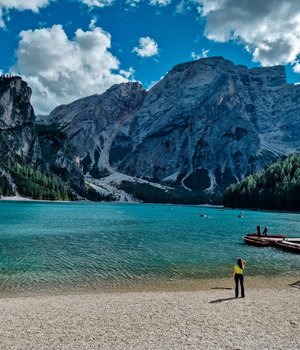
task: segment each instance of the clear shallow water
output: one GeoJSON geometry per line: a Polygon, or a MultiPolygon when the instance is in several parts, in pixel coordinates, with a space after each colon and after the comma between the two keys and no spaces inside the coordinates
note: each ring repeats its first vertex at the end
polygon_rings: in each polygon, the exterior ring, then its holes
{"type": "Polygon", "coordinates": [[[228,277],[237,258],[242,256],[247,262],[247,276],[300,276],[300,256],[280,251],[273,248],[256,248],[243,244],[242,235],[254,231],[258,223],[262,226],[267,225],[270,233],[285,233],[292,237],[300,237],[300,214],[245,211],[244,218],[238,218],[239,210],[221,210],[217,208],[205,208],[182,206],[105,203],[50,203],[28,202],[9,202],[1,201],[0,206],[0,291],[32,291],[58,289],[91,288],[124,283],[171,280],[228,277]],[[205,218],[199,217],[202,212],[207,213],[205,218]]]}

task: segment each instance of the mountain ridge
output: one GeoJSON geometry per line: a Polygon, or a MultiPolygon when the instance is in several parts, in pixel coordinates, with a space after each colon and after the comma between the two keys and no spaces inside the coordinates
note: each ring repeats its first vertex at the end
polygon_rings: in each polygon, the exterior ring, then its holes
{"type": "MultiPolygon", "coordinates": [[[[162,80],[146,92],[139,84],[139,92],[143,91],[137,104],[127,113],[126,118],[119,122],[122,116],[118,112],[114,120],[120,124],[105,125],[100,131],[109,141],[104,145],[95,137],[89,153],[80,155],[85,167],[85,174],[100,178],[114,171],[139,178],[192,191],[221,191],[228,185],[263,167],[282,155],[296,151],[300,145],[284,115],[288,109],[292,113],[294,108],[299,111],[300,88],[286,82],[285,68],[283,66],[248,68],[242,65],[235,65],[230,61],[220,57],[211,57],[179,64],[173,67],[162,80]],[[289,107],[286,103],[286,96],[291,95],[289,107]]],[[[57,109],[51,112],[46,122],[50,124],[58,121],[63,130],[70,127],[70,123],[80,120],[82,111],[79,105],[89,100],[81,99],[64,107],[65,115],[60,118],[57,113],[57,109]],[[77,105],[76,114],[70,114],[70,109],[77,105]]],[[[124,83],[108,90],[100,96],[105,96],[106,105],[110,105],[109,111],[121,108],[123,101],[111,97],[111,92],[121,88],[126,96],[126,101],[130,100],[132,83],[124,83]]],[[[87,138],[83,142],[76,139],[73,146],[80,152],[85,151],[87,138]]],[[[96,112],[103,105],[93,106],[87,104],[95,113],[95,118],[104,116],[96,112]]],[[[295,124],[300,118],[294,113],[295,124]]]]}
{"type": "MultiPolygon", "coordinates": [[[[52,128],[64,134],[69,145],[61,146],[60,155],[64,154],[64,149],[72,149],[74,156],[70,164],[76,160],[85,178],[99,191],[111,191],[112,185],[105,179],[128,177],[138,184],[141,180],[151,184],[160,184],[165,192],[170,188],[176,188],[181,191],[205,194],[221,194],[227,186],[264,167],[282,156],[300,150],[300,141],[298,137],[300,121],[300,86],[287,84],[284,66],[246,68],[242,65],[237,65],[222,57],[211,57],[176,65],[155,85],[147,92],[138,81],[114,85],[102,94],[85,97],[68,104],[56,107],[49,115],[39,118],[38,122],[46,128],[52,128]]],[[[46,137],[43,148],[49,142],[46,137]]]]}

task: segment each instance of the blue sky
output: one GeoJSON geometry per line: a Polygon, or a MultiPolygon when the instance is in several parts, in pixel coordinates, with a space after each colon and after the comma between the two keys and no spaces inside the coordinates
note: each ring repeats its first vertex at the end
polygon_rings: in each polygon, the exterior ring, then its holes
{"type": "Polygon", "coordinates": [[[292,0],[269,0],[268,6],[257,0],[245,0],[238,2],[234,0],[46,0],[15,0],[14,4],[8,0],[0,0],[0,53],[0,71],[20,73],[33,89],[33,102],[37,113],[47,113],[58,104],[70,102],[77,98],[95,93],[101,93],[114,83],[135,79],[141,81],[145,89],[163,77],[175,64],[206,56],[223,56],[238,64],[244,64],[250,67],[264,65],[285,64],[288,81],[294,83],[299,81],[300,66],[298,63],[300,31],[299,15],[300,11],[299,5],[293,6],[292,0]]]}

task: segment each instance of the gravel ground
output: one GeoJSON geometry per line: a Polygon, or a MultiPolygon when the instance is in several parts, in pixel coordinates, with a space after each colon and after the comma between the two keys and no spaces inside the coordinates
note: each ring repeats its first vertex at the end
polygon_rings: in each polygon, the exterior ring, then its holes
{"type": "Polygon", "coordinates": [[[284,349],[293,350],[300,349],[300,288],[295,287],[246,290],[246,298],[233,298],[233,290],[218,289],[197,291],[108,293],[20,297],[7,297],[0,299],[0,328],[1,350],[31,350],[57,349],[61,350],[110,349],[114,350],[139,349],[169,349],[215,349],[284,349]]]}

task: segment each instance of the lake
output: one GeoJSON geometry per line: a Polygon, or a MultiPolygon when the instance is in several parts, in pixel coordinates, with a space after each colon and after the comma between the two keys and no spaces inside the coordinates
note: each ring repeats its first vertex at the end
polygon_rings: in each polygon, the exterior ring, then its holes
{"type": "Polygon", "coordinates": [[[247,261],[247,275],[272,277],[300,276],[300,256],[278,250],[274,248],[258,248],[245,245],[242,239],[243,234],[255,231],[257,224],[267,225],[270,233],[284,233],[291,237],[300,237],[300,214],[253,211],[244,211],[244,218],[237,218],[241,210],[223,210],[219,208],[192,206],[80,202],[71,203],[25,202],[0,201],[0,291],[5,292],[33,292],[41,290],[75,290],[79,288],[95,288],[107,285],[116,286],[123,283],[131,284],[155,281],[218,278],[229,277],[236,259],[241,257],[247,261]],[[201,217],[200,213],[205,213],[207,217],[201,217]]]}

